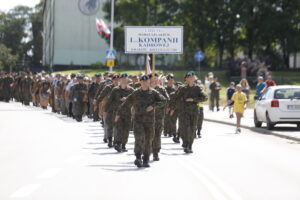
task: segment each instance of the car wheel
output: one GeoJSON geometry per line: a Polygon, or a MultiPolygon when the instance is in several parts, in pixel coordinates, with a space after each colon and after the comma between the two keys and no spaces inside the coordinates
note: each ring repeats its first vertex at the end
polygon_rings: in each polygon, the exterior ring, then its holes
{"type": "Polygon", "coordinates": [[[274,128],[275,124],[271,122],[271,121],[269,117],[268,113],[266,113],[267,129],[268,130],[272,130],[274,128]]]}
{"type": "Polygon", "coordinates": [[[260,128],[262,126],[262,122],[258,121],[257,115],[255,109],[254,112],[254,121],[255,127],[260,128]]]}

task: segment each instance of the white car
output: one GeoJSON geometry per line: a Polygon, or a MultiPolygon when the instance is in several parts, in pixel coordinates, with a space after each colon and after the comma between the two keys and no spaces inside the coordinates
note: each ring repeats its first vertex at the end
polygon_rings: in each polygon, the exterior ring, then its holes
{"type": "Polygon", "coordinates": [[[254,114],[254,121],[255,127],[260,127],[264,121],[267,125],[267,129],[269,130],[273,129],[276,124],[284,123],[289,124],[297,124],[298,128],[300,128],[300,86],[283,85],[281,86],[275,86],[269,87],[261,97],[257,101],[255,105],[254,114]]]}

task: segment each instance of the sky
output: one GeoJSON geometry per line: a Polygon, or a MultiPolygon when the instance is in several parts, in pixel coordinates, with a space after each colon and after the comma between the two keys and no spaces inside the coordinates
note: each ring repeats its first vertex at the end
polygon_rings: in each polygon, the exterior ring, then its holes
{"type": "Polygon", "coordinates": [[[26,6],[33,7],[41,1],[39,0],[0,0],[0,10],[3,11],[7,12],[9,10],[15,7],[15,6],[22,5],[26,6]]]}

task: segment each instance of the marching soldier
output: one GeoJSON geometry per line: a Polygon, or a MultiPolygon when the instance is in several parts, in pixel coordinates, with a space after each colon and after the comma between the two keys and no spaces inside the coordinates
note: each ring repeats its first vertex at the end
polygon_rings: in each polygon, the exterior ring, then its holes
{"type": "MultiPolygon", "coordinates": [[[[161,147],[161,137],[163,126],[164,119],[165,115],[165,108],[166,104],[163,105],[155,109],[155,132],[153,142],[153,160],[155,161],[159,161],[159,154],[161,147]]],[[[159,82],[158,75],[157,73],[153,73],[155,74],[150,74],[149,76],[151,84],[151,87],[157,91],[163,96],[165,97],[167,103],[168,100],[169,102],[169,96],[166,90],[160,86],[158,82],[159,82]]]]}
{"type": "Polygon", "coordinates": [[[78,83],[73,86],[72,90],[71,99],[73,104],[72,107],[73,114],[77,122],[81,122],[82,121],[82,117],[84,113],[85,109],[85,105],[88,100],[87,97],[87,85],[83,83],[84,76],[82,75],[78,75],[77,78],[78,83]]]}
{"type": "Polygon", "coordinates": [[[104,111],[103,113],[104,119],[104,127],[106,132],[105,133],[104,139],[108,140],[108,146],[109,148],[113,147],[113,133],[115,113],[113,112],[106,112],[106,108],[107,100],[110,94],[114,87],[118,86],[119,82],[119,76],[114,74],[112,78],[113,84],[107,85],[102,91],[98,99],[97,100],[97,105],[103,101],[104,99],[104,103],[103,107],[104,111]]]}
{"type": "MultiPolygon", "coordinates": [[[[175,133],[171,131],[171,125],[172,127],[171,120],[171,116],[169,115],[170,111],[170,108],[168,104],[166,107],[166,113],[164,123],[164,136],[167,136],[172,137],[172,133],[173,134],[175,133]]],[[[166,77],[167,81],[167,85],[166,88],[165,88],[169,96],[173,92],[175,92],[174,81],[174,75],[172,74],[168,74],[166,77]]]]}
{"type": "MultiPolygon", "coordinates": [[[[199,102],[198,104],[199,110],[198,116],[197,129],[197,137],[200,138],[201,138],[201,134],[202,126],[204,118],[204,106],[203,102],[199,102]]],[[[204,90],[204,85],[200,82],[202,81],[198,80],[197,83],[200,87],[203,92],[204,90]]]]}
{"type": "MultiPolygon", "coordinates": [[[[150,87],[150,81],[148,75],[143,75],[140,79],[141,87],[133,92],[132,94],[128,96],[125,102],[121,105],[120,110],[122,110],[126,107],[130,107],[133,106],[135,111],[134,120],[134,129],[135,145],[134,150],[136,158],[134,164],[138,167],[150,167],[149,162],[149,158],[151,154],[154,135],[155,110],[156,109],[165,105],[166,99],[158,92],[150,87]]],[[[119,111],[114,121],[118,121],[120,118],[120,114],[119,111]]]]}
{"type": "Polygon", "coordinates": [[[94,103],[94,99],[98,90],[100,86],[101,80],[102,75],[99,73],[95,75],[95,81],[91,84],[89,88],[88,93],[90,108],[90,114],[92,115],[94,123],[95,121],[99,121],[99,117],[98,115],[99,111],[98,106],[97,107],[94,103]]]}
{"type": "Polygon", "coordinates": [[[3,77],[1,82],[2,82],[0,86],[2,90],[1,92],[3,100],[6,102],[9,102],[12,94],[11,89],[11,85],[12,85],[14,81],[10,74],[6,73],[7,74],[3,77]]]}
{"type": "MultiPolygon", "coordinates": [[[[126,145],[128,141],[129,131],[131,123],[131,107],[123,107],[123,109],[119,111],[120,119],[116,122],[115,127],[115,136],[114,134],[115,147],[116,151],[121,152],[126,152],[126,145]]],[[[113,89],[108,99],[108,102],[105,108],[105,113],[111,112],[114,116],[118,110],[121,104],[126,100],[127,96],[131,94],[134,90],[133,88],[128,85],[128,74],[124,73],[120,75],[120,85],[114,88],[113,89]]]]}
{"type": "Polygon", "coordinates": [[[176,101],[181,101],[183,106],[182,113],[183,117],[182,118],[182,122],[184,126],[183,133],[183,142],[184,152],[187,153],[193,153],[192,148],[193,143],[197,126],[197,122],[199,110],[198,104],[199,102],[203,102],[207,100],[207,98],[206,94],[202,91],[200,87],[196,85],[195,81],[196,79],[195,74],[194,72],[191,72],[187,73],[186,78],[187,85],[178,90],[178,93],[176,97],[176,101]]]}
{"type": "Polygon", "coordinates": [[[31,99],[31,95],[30,90],[31,92],[31,86],[32,80],[29,73],[21,80],[21,89],[23,100],[24,105],[28,106],[30,103],[31,99]]]}

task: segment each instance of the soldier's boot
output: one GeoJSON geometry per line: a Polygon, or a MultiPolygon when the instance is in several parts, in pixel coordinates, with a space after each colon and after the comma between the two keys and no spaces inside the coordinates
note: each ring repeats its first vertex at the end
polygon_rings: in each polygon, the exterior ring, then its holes
{"type": "Polygon", "coordinates": [[[198,138],[201,138],[201,130],[199,129],[198,128],[197,133],[198,138]]]}
{"type": "Polygon", "coordinates": [[[136,161],[135,159],[134,164],[139,168],[141,168],[143,164],[142,162],[141,155],[142,154],[136,154],[136,161]]]}
{"type": "Polygon", "coordinates": [[[188,153],[193,153],[192,147],[191,143],[189,146],[188,144],[188,153]]]}
{"type": "Polygon", "coordinates": [[[102,117],[100,124],[101,122],[102,127],[104,127],[104,121],[102,117]]]}
{"type": "Polygon", "coordinates": [[[184,151],[185,153],[189,153],[189,146],[186,142],[184,146],[184,151]]]}
{"type": "Polygon", "coordinates": [[[143,156],[143,165],[142,166],[146,168],[150,167],[149,162],[149,156],[143,156]]]}
{"type": "Polygon", "coordinates": [[[122,152],[121,143],[120,142],[116,142],[114,146],[115,150],[118,152],[122,152]]]}
{"type": "Polygon", "coordinates": [[[126,144],[122,144],[122,152],[128,152],[128,150],[126,148],[126,144]]]}
{"type": "Polygon", "coordinates": [[[153,161],[159,161],[160,159],[158,153],[153,153],[153,161]]]}
{"type": "Polygon", "coordinates": [[[75,118],[77,122],[81,122],[82,120],[82,115],[77,115],[79,116],[75,116],[77,117],[75,118]]]}
{"type": "Polygon", "coordinates": [[[168,137],[172,137],[172,134],[170,133],[169,132],[168,137]]]}
{"type": "Polygon", "coordinates": [[[164,136],[167,137],[168,135],[168,133],[166,132],[164,132],[164,136]]]}
{"type": "Polygon", "coordinates": [[[176,143],[180,143],[179,138],[175,135],[177,134],[173,134],[173,142],[176,143]]]}
{"type": "Polygon", "coordinates": [[[104,138],[103,141],[105,143],[109,142],[108,141],[107,138],[104,138]]]}
{"type": "Polygon", "coordinates": [[[113,147],[112,137],[109,137],[108,140],[108,147],[111,148],[113,147]]]}

